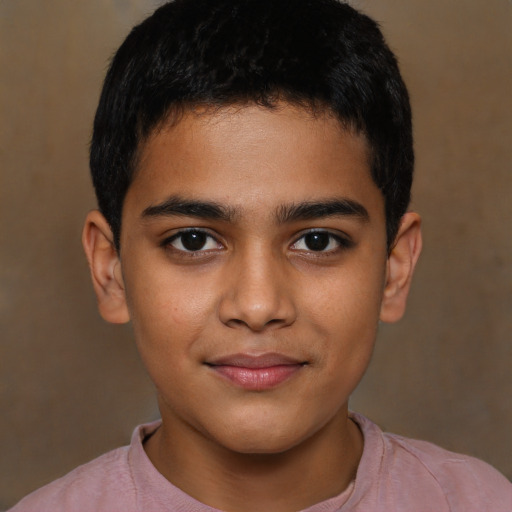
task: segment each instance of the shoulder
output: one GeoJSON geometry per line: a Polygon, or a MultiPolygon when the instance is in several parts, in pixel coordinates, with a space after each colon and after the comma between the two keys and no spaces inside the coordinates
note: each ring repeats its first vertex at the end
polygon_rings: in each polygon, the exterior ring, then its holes
{"type": "Polygon", "coordinates": [[[78,467],[63,477],[35,491],[27,496],[14,507],[10,512],[67,512],[97,510],[97,504],[116,503],[122,507],[132,487],[128,459],[128,447],[122,447],[107,453],[90,462],[78,467]]]}
{"type": "Polygon", "coordinates": [[[144,489],[146,494],[144,503],[148,503],[153,508],[155,497],[161,489],[163,478],[151,464],[144,451],[143,441],[160,427],[160,420],[134,428],[130,445],[109,452],[77,468],[61,478],[31,493],[14,506],[9,512],[91,512],[112,511],[134,512],[140,508],[140,503],[144,498],[144,489]],[[153,481],[157,482],[149,490],[145,489],[153,481]]]}
{"type": "Polygon", "coordinates": [[[429,442],[414,440],[391,434],[384,434],[390,445],[396,446],[396,453],[403,453],[402,457],[416,462],[432,479],[445,495],[449,503],[455,503],[465,500],[474,508],[478,502],[485,509],[512,511],[512,484],[500,473],[490,465],[473,457],[448,451],[429,442]]]}
{"type": "Polygon", "coordinates": [[[154,480],[163,479],[152,466],[144,452],[143,443],[144,439],[152,434],[160,425],[160,420],[152,423],[138,426],[133,432],[130,445],[109,452],[86,464],[80,466],[63,477],[35,491],[20,501],[10,512],[89,512],[114,511],[133,512],[138,509],[138,505],[140,490],[148,480],[154,480]]]}
{"type": "Polygon", "coordinates": [[[366,439],[377,453],[366,457],[374,462],[372,470],[374,474],[379,474],[376,484],[386,494],[393,495],[395,500],[402,501],[406,499],[402,496],[407,493],[412,493],[420,498],[435,497],[443,506],[442,510],[467,512],[471,511],[492,510],[496,512],[512,512],[512,485],[502,474],[486,463],[473,457],[448,451],[428,442],[410,439],[400,436],[383,432],[369,420],[359,415],[353,416],[361,428],[366,439]]]}

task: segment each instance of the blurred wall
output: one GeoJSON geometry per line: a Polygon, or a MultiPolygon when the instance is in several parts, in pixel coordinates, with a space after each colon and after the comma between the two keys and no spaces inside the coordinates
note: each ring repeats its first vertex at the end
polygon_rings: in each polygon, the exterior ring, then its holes
{"type": "MultiPolygon", "coordinates": [[[[103,452],[127,442],[134,425],[158,415],[152,389],[137,357],[129,328],[106,325],[99,319],[80,242],[80,230],[86,212],[95,205],[88,174],[87,149],[94,110],[108,59],[132,25],[156,8],[158,0],[90,0],[82,3],[63,0],[1,0],[0,5],[0,297],[0,509],[9,506],[26,493],[103,452]]],[[[425,245],[405,320],[396,325],[382,327],[373,363],[350,405],[392,431],[431,440],[446,447],[485,458],[512,479],[512,334],[512,175],[511,170],[512,115],[512,4],[507,0],[408,0],[353,0],[354,4],[379,20],[392,48],[397,52],[413,103],[417,157],[413,207],[423,215],[425,245]]]]}

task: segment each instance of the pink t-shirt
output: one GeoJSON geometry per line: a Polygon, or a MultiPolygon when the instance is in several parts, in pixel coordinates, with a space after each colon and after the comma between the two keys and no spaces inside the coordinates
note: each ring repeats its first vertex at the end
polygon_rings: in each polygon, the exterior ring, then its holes
{"type": "MultiPolygon", "coordinates": [[[[486,463],[470,457],[449,452],[427,442],[407,439],[396,435],[384,433],[373,423],[361,415],[352,414],[364,434],[364,449],[355,480],[342,494],[307,509],[310,512],[512,512],[512,483],[486,463]]],[[[130,445],[110,452],[76,469],[62,478],[32,493],[12,508],[10,512],[219,512],[197,501],[173,485],[158,472],[146,455],[142,445],[142,440],[158,428],[159,422],[138,427],[134,432],[130,445]]]]}

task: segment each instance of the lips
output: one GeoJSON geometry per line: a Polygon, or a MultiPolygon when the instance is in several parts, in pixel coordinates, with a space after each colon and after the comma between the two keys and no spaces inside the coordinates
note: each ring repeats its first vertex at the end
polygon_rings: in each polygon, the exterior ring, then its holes
{"type": "Polygon", "coordinates": [[[206,363],[217,375],[237,386],[247,390],[260,391],[271,389],[288,380],[300,371],[307,363],[276,353],[268,353],[256,356],[244,354],[235,354],[210,361],[206,363]]]}

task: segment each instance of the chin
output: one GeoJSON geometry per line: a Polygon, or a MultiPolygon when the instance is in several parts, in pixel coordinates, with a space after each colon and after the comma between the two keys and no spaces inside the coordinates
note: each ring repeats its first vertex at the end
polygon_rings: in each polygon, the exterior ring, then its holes
{"type": "Polygon", "coordinates": [[[239,454],[248,455],[269,455],[282,453],[288,451],[299,443],[287,438],[275,439],[275,436],[270,437],[263,435],[257,439],[253,438],[231,439],[225,447],[231,451],[239,454]]]}
{"type": "Polygon", "coordinates": [[[230,451],[241,454],[276,454],[285,452],[298,445],[308,437],[308,431],[301,432],[296,425],[279,424],[275,422],[255,424],[244,424],[233,422],[227,431],[214,439],[220,444],[230,451]]]}

